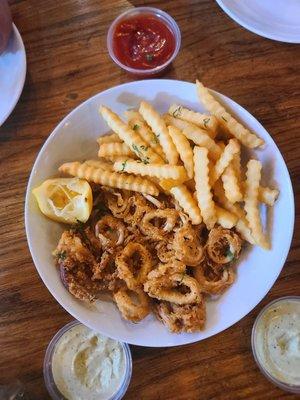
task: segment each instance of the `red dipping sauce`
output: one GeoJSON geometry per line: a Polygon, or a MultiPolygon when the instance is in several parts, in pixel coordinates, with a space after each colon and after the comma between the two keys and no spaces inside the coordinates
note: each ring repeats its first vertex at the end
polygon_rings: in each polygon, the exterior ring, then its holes
{"type": "Polygon", "coordinates": [[[173,33],[169,27],[158,18],[150,14],[146,15],[140,15],[134,16],[122,21],[116,26],[113,38],[113,48],[116,56],[123,64],[136,69],[151,69],[163,64],[170,59],[175,49],[175,38],[173,33]]]}
{"type": "Polygon", "coordinates": [[[114,61],[121,67],[132,73],[143,75],[155,73],[165,68],[176,56],[180,46],[180,31],[175,21],[166,13],[160,10],[149,7],[141,7],[132,9],[123,14],[116,19],[109,30],[107,43],[110,54],[114,61]]]}

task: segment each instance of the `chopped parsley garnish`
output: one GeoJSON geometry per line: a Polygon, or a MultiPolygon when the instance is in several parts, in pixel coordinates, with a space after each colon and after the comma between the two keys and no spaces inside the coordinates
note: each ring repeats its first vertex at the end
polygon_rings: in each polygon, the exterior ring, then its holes
{"type": "Polygon", "coordinates": [[[226,122],[228,122],[226,118],[222,116],[221,118],[226,122]]]}
{"type": "Polygon", "coordinates": [[[57,254],[57,258],[62,261],[66,259],[67,255],[67,252],[66,251],[62,251],[58,253],[57,254]]]}
{"type": "Polygon", "coordinates": [[[128,160],[124,160],[126,161],[122,162],[122,167],[121,171],[123,172],[125,170],[126,164],[128,160]]]}
{"type": "Polygon", "coordinates": [[[226,257],[230,259],[231,262],[234,258],[234,254],[231,252],[230,248],[228,248],[225,255],[226,255],[226,257]]]}
{"type": "Polygon", "coordinates": [[[153,61],[153,57],[154,59],[153,54],[146,54],[146,60],[149,62],[153,61]]]}
{"type": "Polygon", "coordinates": [[[140,148],[135,144],[133,144],[132,147],[133,150],[135,151],[139,158],[141,158],[142,162],[145,164],[149,164],[150,158],[144,155],[143,151],[147,151],[149,147],[147,146],[141,145],[140,148]]]}
{"type": "Polygon", "coordinates": [[[174,111],[172,115],[173,115],[174,118],[178,117],[181,113],[182,109],[182,106],[178,106],[174,111]]]}
{"type": "Polygon", "coordinates": [[[134,131],[139,129],[139,125],[138,124],[134,124],[133,128],[132,128],[134,131]]]}
{"type": "Polygon", "coordinates": [[[142,150],[147,151],[149,147],[150,146],[146,146],[142,145],[140,147],[142,150]]]}
{"type": "Polygon", "coordinates": [[[206,127],[207,129],[207,124],[209,123],[210,119],[211,118],[205,118],[203,121],[205,129],[206,127]]]}

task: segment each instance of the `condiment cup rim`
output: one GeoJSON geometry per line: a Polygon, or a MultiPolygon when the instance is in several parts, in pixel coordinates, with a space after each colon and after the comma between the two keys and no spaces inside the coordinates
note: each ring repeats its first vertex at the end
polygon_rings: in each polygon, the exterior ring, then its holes
{"type": "MultiPolygon", "coordinates": [[[[52,370],[52,358],[54,353],[55,347],[57,343],[64,334],[69,330],[75,326],[83,324],[76,320],[70,322],[62,327],[53,337],[49,343],[46,350],[43,366],[43,370],[45,385],[49,394],[53,400],[66,400],[57,387],[54,380],[52,370]]],[[[124,379],[122,383],[117,392],[113,394],[110,398],[107,398],[107,400],[121,400],[125,394],[129,386],[132,374],[132,358],[130,348],[127,343],[119,342],[122,346],[124,351],[125,357],[125,372],[124,379]]]]}
{"type": "Polygon", "coordinates": [[[294,393],[300,393],[300,385],[295,385],[289,384],[280,380],[275,377],[269,372],[267,370],[261,363],[258,357],[256,349],[255,338],[257,325],[261,318],[269,308],[271,308],[274,304],[289,300],[293,300],[300,301],[300,296],[285,296],[275,299],[262,308],[262,309],[257,316],[252,328],[251,338],[251,342],[252,350],[255,361],[258,366],[260,370],[267,379],[277,386],[286,391],[294,393]]]}
{"type": "Polygon", "coordinates": [[[109,54],[113,61],[120,67],[130,73],[144,75],[142,76],[151,75],[160,72],[168,66],[174,60],[178,53],[181,45],[181,35],[179,27],[175,20],[167,13],[159,9],[152,7],[134,7],[124,12],[117,17],[112,23],[109,28],[107,36],[107,46],[109,54]],[[172,31],[174,35],[175,41],[175,48],[173,53],[171,57],[164,63],[153,68],[149,69],[143,69],[133,68],[126,65],[121,62],[116,56],[113,49],[113,39],[114,31],[118,23],[127,17],[129,17],[138,14],[152,14],[157,16],[164,20],[172,31]]]}

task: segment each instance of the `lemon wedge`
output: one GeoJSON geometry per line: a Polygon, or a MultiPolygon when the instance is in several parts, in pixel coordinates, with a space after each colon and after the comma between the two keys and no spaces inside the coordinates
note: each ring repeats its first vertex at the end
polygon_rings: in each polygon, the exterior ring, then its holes
{"type": "Polygon", "coordinates": [[[78,178],[57,178],[44,181],[41,185],[32,191],[38,203],[41,212],[48,217],[53,220],[69,224],[75,223],[79,221],[86,222],[90,216],[93,204],[92,191],[88,182],[78,178]]]}

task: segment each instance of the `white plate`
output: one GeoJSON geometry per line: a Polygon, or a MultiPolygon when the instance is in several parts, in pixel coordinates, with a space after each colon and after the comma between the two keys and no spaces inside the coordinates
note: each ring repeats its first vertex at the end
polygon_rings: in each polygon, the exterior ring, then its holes
{"type": "Polygon", "coordinates": [[[6,48],[4,52],[0,56],[0,127],[11,113],[15,106],[21,94],[24,84],[26,73],[26,55],[24,45],[20,33],[13,23],[13,30],[6,48]]]}
{"type": "Polygon", "coordinates": [[[261,36],[271,39],[284,42],[293,43],[300,43],[300,0],[248,0],[244,1],[238,0],[216,0],[220,7],[234,20],[245,28],[261,36]]]}
{"type": "Polygon", "coordinates": [[[207,321],[206,328],[202,333],[188,334],[172,334],[152,316],[148,316],[145,320],[138,324],[127,323],[122,319],[114,304],[101,301],[96,307],[89,307],[69,294],[62,284],[51,254],[56,246],[63,227],[45,218],[39,211],[31,191],[45,179],[57,175],[57,168],[61,163],[73,160],[82,160],[97,156],[97,147],[96,138],[109,130],[98,114],[99,104],[105,104],[120,114],[130,107],[137,107],[142,98],[147,99],[161,112],[166,112],[171,103],[183,104],[196,110],[204,112],[204,108],[198,102],[194,84],[172,80],[146,80],[124,84],[105,91],[89,99],[74,110],[57,126],[45,143],[36,160],[29,180],[26,197],[25,218],[27,238],[33,260],[40,275],[50,292],[67,311],[84,324],[113,338],[136,345],[151,346],[172,346],[195,342],[216,334],[231,326],[251,311],[267,293],[279,275],[289,251],[294,225],[294,202],[292,188],[288,171],[280,152],[270,136],[254,117],[233,101],[223,95],[217,95],[250,129],[266,140],[266,149],[257,151],[255,155],[262,161],[265,167],[264,178],[269,185],[274,184],[280,188],[281,194],[274,208],[273,223],[271,228],[272,238],[272,251],[265,251],[258,247],[253,247],[250,251],[245,253],[239,264],[237,281],[219,300],[210,301],[207,307],[207,321]]]}

